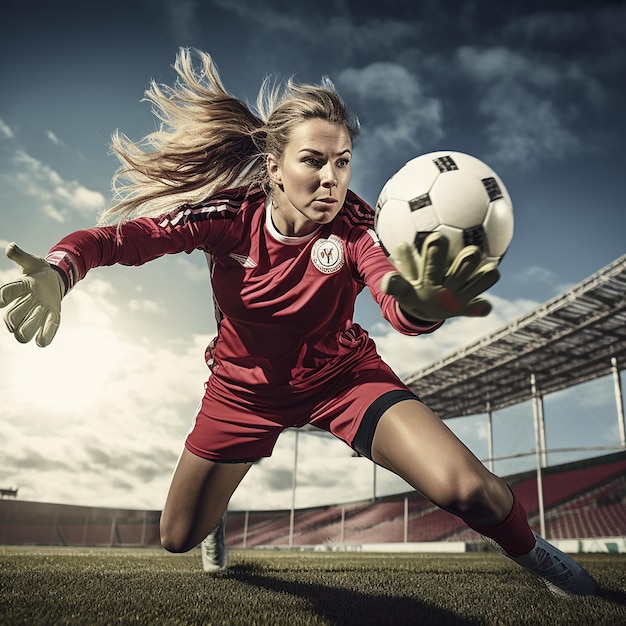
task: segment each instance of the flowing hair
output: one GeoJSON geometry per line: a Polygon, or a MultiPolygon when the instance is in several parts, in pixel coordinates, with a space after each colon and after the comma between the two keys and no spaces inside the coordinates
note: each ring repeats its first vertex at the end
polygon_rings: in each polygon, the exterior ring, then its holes
{"type": "Polygon", "coordinates": [[[270,185],[266,167],[266,154],[273,154],[278,160],[282,157],[292,129],[299,122],[316,118],[343,125],[354,139],[359,131],[358,120],[350,114],[328,78],[324,78],[320,86],[297,84],[291,79],[282,84],[265,79],[258,93],[255,111],[225,90],[210,54],[197,50],[193,51],[200,59],[200,71],[192,66],[192,50],[180,47],[174,67],[178,77],[173,86],[159,85],[152,80],[144,98],[152,104],[152,111],[160,121],[160,128],[136,143],[117,130],[112,136],[112,151],[122,164],[112,179],[113,203],[100,217],[100,223],[121,222],[141,216],[157,216],[184,204],[196,204],[216,193],[236,186],[247,187],[261,186],[268,194],[270,185]]]}

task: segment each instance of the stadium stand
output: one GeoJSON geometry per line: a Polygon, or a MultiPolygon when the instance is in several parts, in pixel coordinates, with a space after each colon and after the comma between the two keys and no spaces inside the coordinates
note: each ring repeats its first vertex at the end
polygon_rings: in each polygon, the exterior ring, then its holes
{"type": "MultiPolygon", "coordinates": [[[[291,545],[356,544],[403,542],[405,537],[404,501],[407,500],[406,541],[411,542],[476,541],[478,536],[457,518],[439,509],[415,492],[382,498],[378,501],[296,511],[291,545]]],[[[543,469],[543,490],[547,537],[563,539],[626,536],[626,452],[543,469]]],[[[244,538],[243,512],[234,511],[229,513],[226,531],[227,544],[233,547],[284,546],[289,544],[289,511],[249,512],[247,534],[244,538]]],[[[508,477],[508,481],[516,495],[528,510],[531,523],[535,530],[539,530],[538,514],[537,477],[534,471],[508,477]]]]}
{"type": "MultiPolygon", "coordinates": [[[[265,511],[229,511],[226,527],[226,542],[230,547],[345,546],[380,543],[425,542],[475,542],[478,536],[455,517],[437,508],[414,491],[378,499],[295,511],[292,534],[289,510],[265,511]]],[[[626,451],[610,455],[543,469],[543,488],[546,534],[550,539],[573,539],[626,536],[626,451]]],[[[102,546],[159,546],[159,512],[84,507],[3,499],[0,503],[0,544],[15,545],[102,546]]],[[[508,477],[508,482],[529,513],[531,524],[538,531],[537,477],[534,471],[508,477]]]]}

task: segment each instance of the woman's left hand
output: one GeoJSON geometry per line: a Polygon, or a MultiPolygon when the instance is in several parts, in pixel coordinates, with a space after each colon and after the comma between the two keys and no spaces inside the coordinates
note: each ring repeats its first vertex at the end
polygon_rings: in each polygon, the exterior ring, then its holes
{"type": "Polygon", "coordinates": [[[429,322],[436,322],[455,316],[483,317],[491,311],[491,305],[486,299],[476,297],[495,284],[500,276],[496,263],[492,262],[483,263],[483,254],[477,246],[468,246],[462,249],[448,267],[446,262],[449,244],[446,237],[438,233],[433,233],[427,237],[423,244],[421,256],[411,244],[398,244],[394,255],[399,271],[386,274],[382,280],[382,291],[395,297],[402,311],[413,318],[429,322]]]}

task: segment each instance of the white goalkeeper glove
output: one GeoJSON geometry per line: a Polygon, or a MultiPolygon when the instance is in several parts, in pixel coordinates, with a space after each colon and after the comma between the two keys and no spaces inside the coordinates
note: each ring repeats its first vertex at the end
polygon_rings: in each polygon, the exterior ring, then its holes
{"type": "Polygon", "coordinates": [[[446,262],[449,245],[447,238],[439,233],[433,233],[424,240],[421,257],[413,246],[403,243],[397,245],[394,256],[398,263],[399,271],[386,274],[382,280],[382,290],[386,293],[394,296],[401,310],[412,318],[429,322],[436,322],[455,316],[486,316],[491,310],[491,305],[488,301],[477,296],[495,284],[500,276],[496,262],[481,264],[484,256],[477,246],[467,246],[460,251],[449,267],[446,262]]]}
{"type": "Polygon", "coordinates": [[[16,281],[0,286],[0,307],[9,306],[3,316],[8,329],[20,343],[27,343],[36,335],[37,346],[45,347],[52,341],[60,324],[61,300],[65,293],[65,286],[61,275],[42,258],[36,257],[22,250],[13,242],[6,247],[6,256],[22,267],[23,277],[16,281]]]}

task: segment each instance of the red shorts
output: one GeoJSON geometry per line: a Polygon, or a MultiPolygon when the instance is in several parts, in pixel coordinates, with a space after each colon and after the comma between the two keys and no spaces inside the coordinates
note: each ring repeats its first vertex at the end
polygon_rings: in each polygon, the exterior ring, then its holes
{"type": "Polygon", "coordinates": [[[248,388],[228,386],[215,375],[211,375],[206,385],[206,391],[184,445],[191,453],[210,460],[222,462],[247,462],[270,456],[278,437],[286,428],[301,427],[309,424],[331,433],[364,456],[371,458],[371,445],[377,423],[384,411],[398,401],[416,397],[378,356],[369,360],[367,365],[331,378],[328,382],[308,391],[279,388],[273,388],[273,392],[255,393],[248,388]]]}

